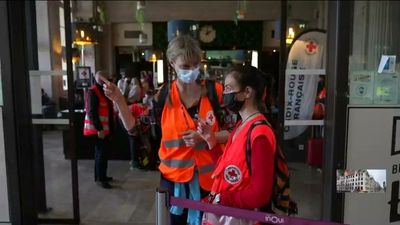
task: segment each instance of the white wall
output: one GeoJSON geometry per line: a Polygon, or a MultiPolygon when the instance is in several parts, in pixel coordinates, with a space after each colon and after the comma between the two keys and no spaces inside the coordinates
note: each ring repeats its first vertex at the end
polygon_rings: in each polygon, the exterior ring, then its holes
{"type": "MultiPolygon", "coordinates": [[[[387,188],[386,193],[373,193],[369,194],[363,193],[345,193],[344,216],[344,223],[355,225],[383,225],[398,224],[400,222],[390,223],[390,205],[388,204],[391,200],[392,182],[400,180],[398,173],[392,174],[392,165],[396,165],[399,169],[400,155],[391,155],[393,128],[393,116],[400,116],[400,107],[395,107],[391,108],[387,107],[364,108],[360,107],[354,107],[349,109],[347,139],[347,147],[346,151],[347,157],[346,169],[386,169],[387,179],[387,188]]],[[[398,141],[396,150],[398,150],[398,141]]],[[[400,136],[396,135],[396,139],[400,136]]],[[[399,134],[399,129],[396,133],[399,134]]]]}
{"type": "MultiPolygon", "coordinates": [[[[47,1],[36,1],[36,14],[37,28],[38,50],[38,54],[39,70],[43,70],[50,71],[51,69],[51,60],[50,53],[51,49],[50,44],[49,25],[48,16],[48,8],[47,1]]],[[[42,76],[40,79],[41,86],[51,98],[53,94],[52,87],[52,82],[51,77],[47,76],[42,76]]]]}
{"type": "MultiPolygon", "coordinates": [[[[0,223],[5,222],[10,222],[9,211],[8,199],[7,180],[5,162],[5,154],[4,141],[3,122],[3,118],[2,109],[0,106],[0,223]]],[[[1,70],[0,73],[1,75],[1,70]]]]}

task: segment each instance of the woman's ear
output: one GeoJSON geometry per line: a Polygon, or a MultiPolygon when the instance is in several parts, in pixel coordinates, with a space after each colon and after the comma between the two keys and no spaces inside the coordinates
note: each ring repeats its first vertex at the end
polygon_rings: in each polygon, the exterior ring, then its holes
{"type": "Polygon", "coordinates": [[[245,96],[247,98],[251,98],[251,96],[252,96],[254,91],[251,87],[247,86],[244,90],[245,96]]]}

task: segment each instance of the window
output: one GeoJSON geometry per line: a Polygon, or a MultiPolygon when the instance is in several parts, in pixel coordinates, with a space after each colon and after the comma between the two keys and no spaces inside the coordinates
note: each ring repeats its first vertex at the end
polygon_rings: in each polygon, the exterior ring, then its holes
{"type": "MultiPolygon", "coordinates": [[[[399,86],[400,73],[396,70],[400,65],[400,45],[397,38],[400,34],[399,24],[400,16],[398,12],[400,9],[400,4],[396,1],[354,1],[354,24],[352,38],[351,54],[349,61],[349,87],[350,97],[349,102],[353,105],[400,105],[399,86]]],[[[370,174],[364,173],[363,176],[366,177],[370,174]]]]}

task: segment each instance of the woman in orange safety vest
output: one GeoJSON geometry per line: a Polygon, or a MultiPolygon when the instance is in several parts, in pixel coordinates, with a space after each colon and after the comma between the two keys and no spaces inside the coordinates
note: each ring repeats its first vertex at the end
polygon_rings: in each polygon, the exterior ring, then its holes
{"type": "MultiPolygon", "coordinates": [[[[207,89],[205,83],[199,80],[200,67],[202,52],[197,41],[187,35],[179,35],[170,41],[167,51],[167,55],[169,62],[176,72],[178,78],[170,84],[167,98],[162,109],[161,122],[162,137],[159,151],[161,179],[161,187],[168,189],[170,194],[176,197],[198,200],[208,195],[213,183],[211,176],[217,162],[211,153],[221,150],[220,144],[225,143],[229,134],[228,131],[220,131],[220,126],[210,101],[207,96],[207,89]],[[197,124],[199,120],[207,121],[214,135],[213,140],[209,140],[197,132],[197,124]]],[[[105,90],[106,95],[115,102],[119,110],[126,129],[130,130],[134,125],[134,120],[121,97],[121,93],[116,90],[113,84],[107,83],[105,90]]],[[[202,215],[199,211],[183,209],[173,206],[170,211],[171,225],[182,224],[200,224],[202,215]]],[[[222,86],[215,82],[215,89],[222,104],[222,86]]],[[[155,95],[156,103],[159,96],[155,95]]]]}
{"type": "MultiPolygon", "coordinates": [[[[232,111],[240,114],[242,120],[238,121],[236,126],[229,136],[223,155],[221,156],[213,173],[214,182],[212,188],[211,193],[208,199],[209,203],[219,204],[232,207],[248,209],[257,209],[270,204],[273,188],[273,174],[274,170],[275,138],[273,131],[269,126],[265,125],[256,126],[252,129],[250,139],[250,156],[246,157],[246,142],[251,125],[257,121],[266,120],[263,114],[265,110],[265,106],[263,102],[264,89],[265,85],[262,72],[256,68],[251,66],[236,66],[229,71],[225,79],[223,100],[226,107],[232,111]],[[250,163],[246,160],[249,157],[250,163]]],[[[234,218],[227,216],[219,216],[209,213],[204,214],[203,224],[223,225],[240,224],[256,224],[253,222],[234,218]]],[[[214,135],[209,125],[201,121],[198,127],[198,132],[212,141],[214,135]]]]}

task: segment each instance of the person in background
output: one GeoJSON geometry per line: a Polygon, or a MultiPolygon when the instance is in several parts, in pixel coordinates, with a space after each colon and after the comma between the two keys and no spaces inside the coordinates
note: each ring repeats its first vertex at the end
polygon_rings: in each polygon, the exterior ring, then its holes
{"type": "Polygon", "coordinates": [[[114,73],[110,76],[112,77],[109,79],[112,83],[117,84],[118,80],[120,79],[120,75],[116,74],[118,73],[114,73]]]}
{"type": "Polygon", "coordinates": [[[147,73],[147,71],[141,71],[141,81],[140,81],[142,85],[142,95],[144,96],[142,100],[142,103],[150,108],[152,108],[152,102],[154,95],[155,90],[151,74],[147,73]]]}
{"type": "Polygon", "coordinates": [[[141,100],[144,96],[142,94],[142,86],[140,82],[140,63],[138,62],[132,62],[127,65],[124,76],[118,81],[117,85],[123,94],[124,97],[128,105],[130,105],[136,102],[141,100]]]}
{"type": "MultiPolygon", "coordinates": [[[[170,194],[176,197],[198,200],[208,195],[212,185],[212,180],[211,176],[216,162],[211,153],[222,150],[220,144],[226,142],[229,132],[220,130],[219,122],[208,98],[206,85],[199,80],[199,70],[202,52],[197,41],[186,35],[178,35],[168,44],[167,55],[169,62],[177,74],[177,79],[161,88],[169,88],[168,96],[166,96],[165,104],[156,105],[160,102],[159,95],[155,95],[155,107],[160,107],[162,112],[161,121],[162,137],[159,151],[160,163],[159,169],[161,173],[161,187],[168,189],[170,194]],[[200,119],[208,121],[211,131],[215,132],[213,140],[208,140],[197,132],[197,123],[200,119]]],[[[104,86],[106,95],[115,102],[119,109],[126,129],[130,130],[135,125],[135,121],[119,91],[115,91],[115,86],[110,83],[104,86]]],[[[172,207],[170,211],[170,225],[189,224],[200,224],[202,215],[199,211],[183,209],[178,207],[172,207]]],[[[222,104],[222,85],[215,83],[215,87],[218,99],[222,104]]]]}
{"type": "Polygon", "coordinates": [[[153,77],[152,74],[147,71],[141,71],[141,79],[142,89],[144,94],[148,93],[150,91],[154,91],[153,77]]]}
{"type": "MultiPolygon", "coordinates": [[[[141,101],[144,96],[142,92],[142,85],[140,81],[140,62],[130,62],[125,69],[125,73],[123,77],[118,81],[117,85],[123,95],[124,99],[131,109],[133,108],[133,104],[141,101]]],[[[129,169],[133,170],[136,168],[142,168],[139,161],[140,137],[138,133],[139,123],[135,123],[137,124],[135,131],[126,133],[127,137],[129,141],[129,147],[130,155],[131,159],[129,163],[129,169]]],[[[118,117],[119,124],[122,124],[122,121],[118,117]]],[[[117,107],[115,111],[118,111],[117,107]]]]}
{"type": "Polygon", "coordinates": [[[99,184],[102,187],[108,189],[113,187],[108,183],[113,180],[111,177],[107,177],[107,153],[110,149],[110,137],[113,132],[113,104],[105,95],[102,86],[105,80],[109,79],[109,74],[104,71],[98,71],[95,75],[95,84],[89,89],[86,101],[85,103],[86,113],[84,124],[84,135],[89,137],[94,144],[95,148],[95,182],[99,184]]]}
{"type": "MultiPolygon", "coordinates": [[[[252,66],[236,66],[229,70],[225,79],[223,100],[226,107],[233,112],[239,113],[241,118],[234,129],[230,134],[223,154],[218,162],[212,176],[214,180],[209,198],[208,199],[210,203],[238,208],[251,209],[258,209],[270,203],[273,190],[274,158],[276,140],[272,129],[266,125],[255,126],[251,132],[250,141],[251,150],[250,159],[250,167],[246,159],[246,141],[250,127],[255,121],[266,120],[263,114],[265,111],[265,105],[263,101],[265,89],[263,74],[260,70],[252,66]]],[[[199,122],[198,131],[205,139],[210,140],[214,139],[214,133],[208,125],[203,121],[199,122]]],[[[204,224],[212,224],[216,216],[221,223],[221,217],[208,213],[204,213],[204,224]]],[[[242,220],[240,224],[254,224],[252,223],[246,223],[242,220]]],[[[222,223],[220,224],[238,224],[240,223],[222,223]]]]}

